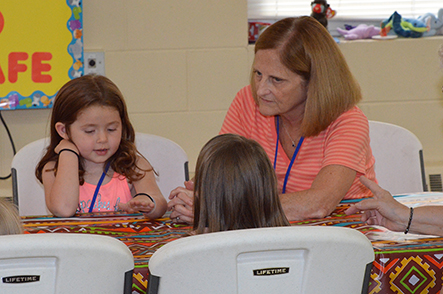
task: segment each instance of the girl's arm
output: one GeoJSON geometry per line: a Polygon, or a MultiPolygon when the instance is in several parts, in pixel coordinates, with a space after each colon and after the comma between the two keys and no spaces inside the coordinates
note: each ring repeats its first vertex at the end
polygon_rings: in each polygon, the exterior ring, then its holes
{"type": "Polygon", "coordinates": [[[74,215],[77,209],[79,200],[79,185],[78,172],[79,168],[78,163],[78,150],[74,144],[66,140],[62,140],[60,144],[56,147],[55,152],[59,154],[57,173],[55,176],[53,170],[56,163],[53,161],[49,162],[44,166],[42,174],[42,181],[44,186],[46,205],[52,214],[59,217],[69,217],[74,215]],[[66,150],[61,152],[59,152],[64,149],[68,149],[73,151],[66,150]]]}
{"type": "MultiPolygon", "coordinates": [[[[139,211],[145,214],[149,219],[154,219],[162,217],[165,213],[167,208],[167,204],[166,200],[162,194],[156,182],[155,177],[154,170],[146,172],[143,178],[137,181],[133,182],[134,187],[137,195],[126,204],[120,204],[119,207],[124,210],[131,213],[132,212],[139,211]],[[142,194],[137,196],[140,193],[145,193],[152,197],[155,203],[155,205],[148,196],[142,194]]],[[[142,157],[138,157],[137,165],[140,169],[147,170],[153,169],[148,161],[142,157]]]]}

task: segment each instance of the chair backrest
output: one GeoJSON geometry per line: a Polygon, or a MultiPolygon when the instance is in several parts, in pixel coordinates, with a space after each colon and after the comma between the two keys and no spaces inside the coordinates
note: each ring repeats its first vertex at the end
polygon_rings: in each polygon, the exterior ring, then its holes
{"type": "Polygon", "coordinates": [[[65,294],[84,293],[131,293],[134,264],[132,253],[125,244],[112,237],[95,235],[79,234],[24,234],[20,235],[12,235],[0,236],[0,293],[17,294],[50,294],[61,293],[65,294]]]}
{"type": "Polygon", "coordinates": [[[369,240],[361,233],[352,229],[340,227],[320,227],[299,226],[293,227],[264,228],[228,231],[187,237],[170,242],[155,252],[149,262],[149,273],[148,294],[181,293],[208,293],[215,294],[234,293],[247,294],[251,293],[312,294],[324,293],[333,294],[344,294],[367,293],[370,273],[374,256],[373,248],[369,240]]]}
{"type": "Polygon", "coordinates": [[[417,192],[422,192],[427,190],[423,157],[422,145],[418,138],[410,131],[402,127],[393,124],[375,121],[369,121],[370,144],[375,160],[375,173],[380,186],[394,194],[417,192]]]}
{"type": "MultiPolygon", "coordinates": [[[[35,168],[38,163],[44,154],[49,143],[49,138],[44,138],[30,143],[19,150],[12,160],[12,171],[13,198],[14,202],[19,208],[19,213],[22,216],[35,215],[46,215],[50,213],[46,206],[43,185],[35,178],[35,168]]],[[[189,179],[188,166],[188,157],[184,150],[177,144],[169,139],[154,135],[141,133],[136,133],[136,145],[141,154],[147,158],[158,174],[156,178],[158,186],[165,198],[169,201],[168,197],[171,190],[179,186],[183,186],[184,181],[189,179]]]]}
{"type": "Polygon", "coordinates": [[[156,178],[158,185],[164,197],[169,201],[169,195],[172,190],[179,186],[183,186],[185,180],[189,180],[188,163],[188,156],[181,146],[169,139],[155,135],[136,132],[136,145],[139,152],[148,159],[151,164],[158,175],[156,178]]]}
{"type": "Polygon", "coordinates": [[[19,208],[19,213],[21,216],[34,215],[46,215],[51,213],[46,208],[43,184],[39,182],[35,176],[35,169],[38,163],[44,154],[49,143],[49,138],[43,138],[30,143],[25,146],[17,152],[12,161],[11,167],[12,181],[13,201],[19,208]]]}

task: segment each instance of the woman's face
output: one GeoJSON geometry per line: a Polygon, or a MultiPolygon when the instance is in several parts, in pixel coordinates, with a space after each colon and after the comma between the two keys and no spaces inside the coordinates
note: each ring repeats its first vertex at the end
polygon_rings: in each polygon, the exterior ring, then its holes
{"type": "Polygon", "coordinates": [[[253,67],[253,77],[255,85],[257,99],[260,113],[266,116],[282,115],[289,119],[296,119],[304,113],[305,104],[307,97],[306,83],[301,76],[296,74],[291,71],[281,63],[277,49],[268,49],[264,50],[259,50],[255,55],[255,59],[253,67]]]}

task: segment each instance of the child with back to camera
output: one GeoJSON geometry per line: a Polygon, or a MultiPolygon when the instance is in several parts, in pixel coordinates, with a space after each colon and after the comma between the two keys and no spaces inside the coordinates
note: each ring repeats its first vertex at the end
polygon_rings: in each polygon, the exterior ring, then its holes
{"type": "Polygon", "coordinates": [[[271,163],[262,147],[256,141],[233,134],[225,134],[216,136],[208,142],[202,149],[197,160],[195,179],[194,202],[194,232],[198,234],[202,233],[251,228],[285,226],[290,225],[284,214],[279,198],[276,177],[271,163]]]}
{"type": "Polygon", "coordinates": [[[46,152],[36,168],[36,176],[43,183],[47,208],[55,215],[61,217],[71,217],[77,212],[94,212],[123,210],[130,213],[138,211],[143,212],[147,217],[152,219],[160,217],[165,213],[167,204],[156,183],[153,169],[149,162],[138,153],[135,144],[135,132],[129,119],[125,102],[122,94],[116,85],[106,77],[97,75],[86,75],[67,82],[59,91],[53,106],[50,125],[50,143],[46,152]]]}
{"type": "Polygon", "coordinates": [[[19,216],[17,208],[10,202],[4,199],[0,198],[0,235],[20,234],[23,233],[23,227],[20,216],[19,216]]]}

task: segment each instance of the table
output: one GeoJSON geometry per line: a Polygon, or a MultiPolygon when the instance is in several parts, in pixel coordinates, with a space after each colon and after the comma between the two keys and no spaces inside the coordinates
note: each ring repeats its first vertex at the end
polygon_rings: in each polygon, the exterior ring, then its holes
{"type": "MultiPolygon", "coordinates": [[[[443,251],[443,237],[395,233],[380,227],[363,225],[359,220],[359,215],[346,216],[344,212],[353,201],[343,201],[328,218],[292,222],[292,225],[307,225],[340,226],[356,229],[366,235],[373,244],[375,256],[370,282],[369,293],[438,293],[442,285],[443,251]]],[[[146,293],[148,278],[148,262],[153,253],[163,245],[178,238],[188,236],[189,226],[173,224],[168,217],[154,221],[147,220],[140,214],[125,214],[120,212],[110,213],[79,214],[71,218],[56,218],[49,216],[41,216],[25,217],[23,221],[26,233],[82,233],[108,235],[118,239],[127,245],[133,254],[135,263],[132,293],[146,293]]],[[[418,195],[399,196],[397,199],[409,206],[443,204],[443,193],[425,193],[418,195]]]]}

